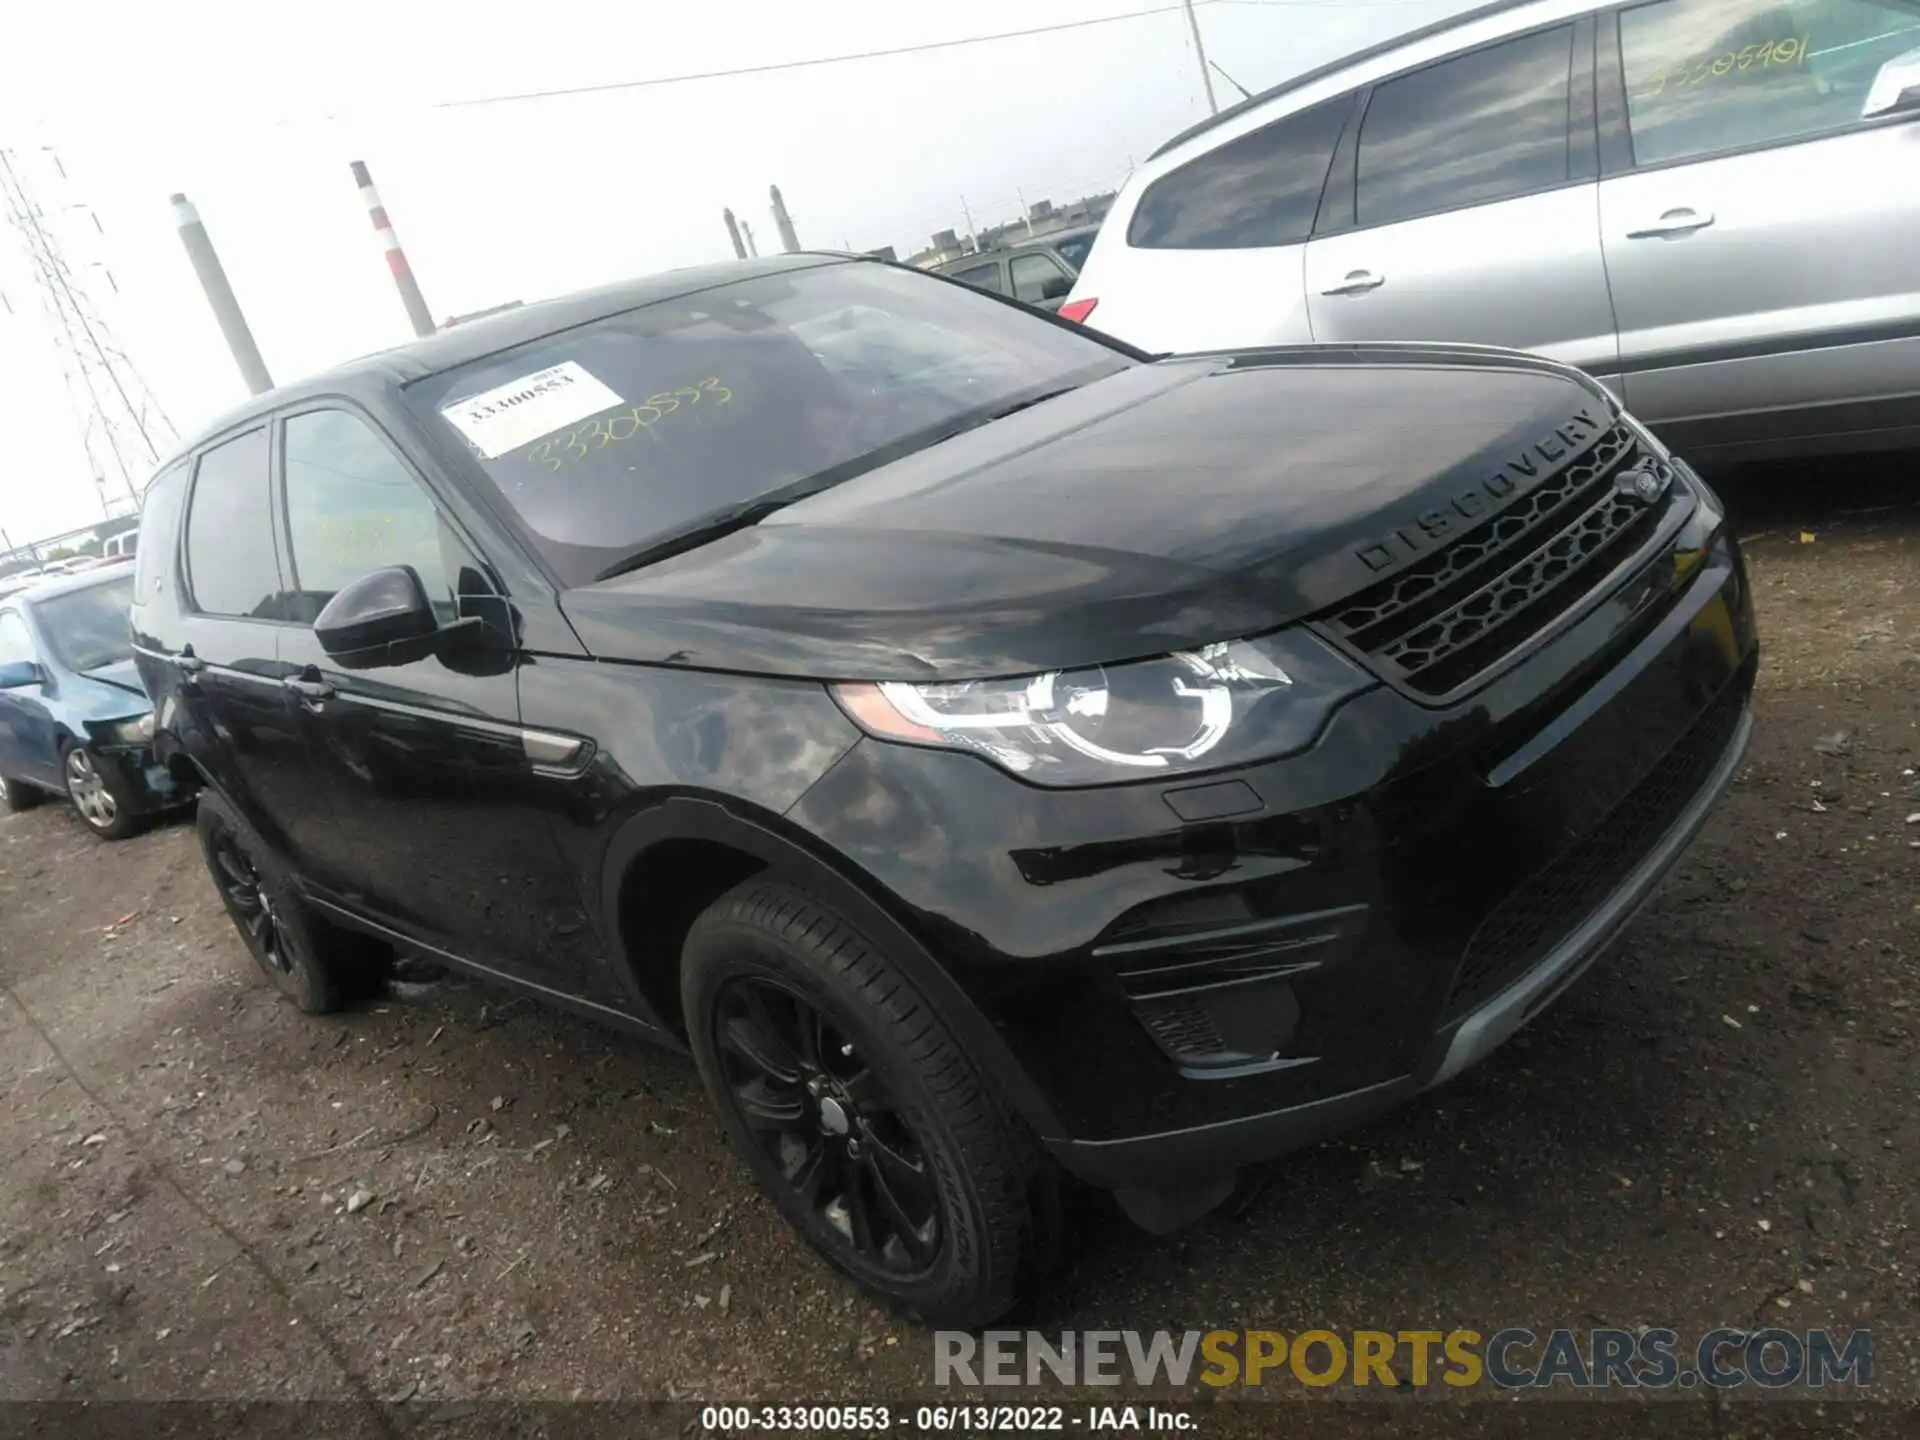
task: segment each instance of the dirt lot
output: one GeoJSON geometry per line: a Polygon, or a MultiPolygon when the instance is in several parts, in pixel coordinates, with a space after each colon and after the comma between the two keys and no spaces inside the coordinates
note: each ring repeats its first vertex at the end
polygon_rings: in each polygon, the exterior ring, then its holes
{"type": "MultiPolygon", "coordinates": [[[[954,1399],[931,1388],[932,1337],[883,1315],[819,1265],[755,1194],[725,1149],[687,1062],[462,983],[411,986],[360,1012],[316,1022],[281,1004],[255,971],[214,900],[187,825],[108,847],[52,805],[0,823],[0,1400],[345,1400],[294,1427],[445,1434],[469,1401],[954,1399]]],[[[1619,950],[1519,1040],[1449,1088],[1368,1129],[1292,1159],[1247,1210],[1167,1242],[1136,1233],[1102,1204],[1080,1208],[1064,1276],[1021,1322],[1035,1328],[1673,1326],[1684,1334],[1757,1321],[1873,1330],[1880,1404],[1820,1415],[1821,1432],[1909,1423],[1920,1398],[1920,1079],[1920,777],[1920,511],[1910,475],[1884,508],[1755,484],[1744,514],[1767,648],[1751,761],[1689,860],[1619,950]]],[[[1768,1433],[1783,1407],[1698,1400],[1661,1406],[1663,1433],[1768,1433]]],[[[1316,1431],[1375,1429],[1381,1406],[1287,1406],[1289,1429],[1310,1408],[1316,1431]]],[[[1481,1430],[1508,1407],[1487,1399],[1445,1425],[1481,1430]]],[[[1610,1433],[1650,1407],[1610,1405],[1610,1433]]],[[[207,1412],[163,1412],[198,1430],[207,1412]]]]}

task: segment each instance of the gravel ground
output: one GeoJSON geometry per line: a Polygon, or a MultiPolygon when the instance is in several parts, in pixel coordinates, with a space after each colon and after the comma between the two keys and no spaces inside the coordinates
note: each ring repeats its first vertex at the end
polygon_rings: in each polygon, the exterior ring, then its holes
{"type": "MultiPolygon", "coordinates": [[[[106,1401],[15,1413],[43,1426],[134,1423],[114,1401],[334,1401],[329,1409],[224,1411],[226,1428],[449,1434],[482,1417],[537,1434],[609,1426],[640,1434],[698,1428],[698,1410],[487,1410],[492,1401],[953,1401],[931,1385],[932,1336],[885,1315],[823,1268],[753,1192],[710,1118],[690,1063],[532,1005],[454,981],[409,985],[359,1012],[312,1021],[279,1002],[255,971],[216,903],[185,823],[109,847],[54,805],[0,823],[0,1402],[106,1401]]],[[[1874,1329],[1878,1402],[1822,1409],[1719,1399],[1643,1405],[1204,1404],[1202,1433],[1487,1432],[1527,1427],[1620,1434],[1920,1433],[1919,1115],[1914,1057],[1920,993],[1920,608],[1920,513],[1911,488],[1815,503],[1758,478],[1745,516],[1766,650],[1751,760],[1690,858],[1613,954],[1516,1042],[1451,1086],[1360,1132],[1290,1159],[1244,1211],[1161,1241],[1135,1231],[1094,1198],[1077,1203],[1064,1273],[1019,1323],[1037,1329],[1673,1327],[1685,1334],[1754,1322],[1874,1329]]],[[[139,1411],[142,1433],[205,1433],[213,1410],[139,1411]]]]}

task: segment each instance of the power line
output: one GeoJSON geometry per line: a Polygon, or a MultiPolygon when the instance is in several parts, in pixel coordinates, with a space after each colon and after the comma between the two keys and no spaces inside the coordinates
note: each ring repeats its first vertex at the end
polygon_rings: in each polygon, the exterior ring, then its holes
{"type": "MultiPolygon", "coordinates": [[[[633,80],[468,98],[434,103],[433,109],[454,109],[636,89],[768,73],[921,53],[1068,31],[1179,12],[1188,8],[1183,4],[1171,4],[1148,9],[1018,30],[838,55],[633,80]]],[[[1197,5],[1214,4],[1222,0],[1193,0],[1197,5]]]]}
{"type": "MultiPolygon", "coordinates": [[[[104,315],[74,272],[16,153],[0,151],[0,199],[5,201],[5,216],[23,245],[49,321],[65,384],[103,510],[111,517],[115,506],[105,490],[108,471],[115,471],[135,509],[139,506],[141,477],[157,461],[160,444],[155,437],[178,439],[164,411],[127,355],[114,340],[104,315]]],[[[47,152],[61,187],[68,178],[56,155],[47,152]]],[[[55,206],[56,213],[82,206],[55,206]]]]}

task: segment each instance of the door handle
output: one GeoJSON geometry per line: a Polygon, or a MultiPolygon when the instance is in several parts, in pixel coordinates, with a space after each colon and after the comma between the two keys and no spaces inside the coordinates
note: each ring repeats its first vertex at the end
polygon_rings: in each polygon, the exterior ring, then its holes
{"type": "Polygon", "coordinates": [[[281,683],[304,702],[317,704],[333,697],[337,692],[334,686],[323,680],[287,678],[281,683]]]}
{"type": "Polygon", "coordinates": [[[1715,219],[1713,213],[1696,211],[1688,207],[1679,207],[1665,211],[1652,225],[1627,232],[1628,239],[1661,238],[1688,234],[1712,225],[1715,219]]]}
{"type": "Polygon", "coordinates": [[[1362,294],[1381,287],[1384,283],[1385,277],[1364,269],[1357,269],[1349,272],[1340,284],[1322,291],[1323,296],[1338,296],[1362,294]]]}
{"type": "Polygon", "coordinates": [[[207,669],[207,662],[197,657],[189,645],[180,652],[169,657],[171,663],[184,674],[190,676],[197,675],[207,669]]]}

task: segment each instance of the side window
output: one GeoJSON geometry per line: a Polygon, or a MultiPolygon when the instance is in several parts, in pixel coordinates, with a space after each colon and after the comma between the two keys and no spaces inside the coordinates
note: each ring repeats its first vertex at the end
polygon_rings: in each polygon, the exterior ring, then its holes
{"type": "Polygon", "coordinates": [[[350,411],[327,409],[293,415],[284,420],[284,478],[291,545],[290,567],[294,592],[287,617],[310,624],[339,589],[374,570],[408,564],[416,570],[443,621],[456,612],[457,572],[448,562],[442,522],[430,495],[377,432],[350,411]]]}
{"type": "Polygon", "coordinates": [[[164,587],[166,572],[173,562],[178,532],[180,506],[188,471],[184,463],[166,470],[148,486],[142,501],[141,533],[147,537],[147,543],[134,549],[134,536],[127,536],[127,550],[135,555],[134,603],[138,605],[156,598],[164,587]]]}
{"type": "Polygon", "coordinates": [[[1877,73],[1886,62],[1920,46],[1920,11],[1884,0],[1663,0],[1622,11],[1620,37],[1634,159],[1642,166],[1686,159],[1736,148],[1785,142],[1855,124],[1877,73]]]}
{"type": "Polygon", "coordinates": [[[1057,254],[1070,266],[1077,270],[1084,267],[1086,259],[1092,248],[1096,237],[1092,234],[1077,236],[1057,242],[1054,247],[1057,254]]]}
{"type": "Polygon", "coordinates": [[[37,656],[30,634],[23,619],[15,611],[0,613],[0,665],[35,661],[37,656]]]}
{"type": "Polygon", "coordinates": [[[187,524],[186,543],[188,585],[197,609],[209,614],[275,619],[280,586],[271,521],[267,431],[263,426],[206,452],[198,462],[187,524]]]}
{"type": "Polygon", "coordinates": [[[1461,206],[1490,203],[1562,183],[1568,178],[1569,108],[1573,29],[1567,26],[1489,46],[1381,84],[1373,93],[1358,137],[1357,220],[1361,226],[1386,224],[1461,206]]]}
{"type": "Polygon", "coordinates": [[[1127,245],[1137,248],[1229,249],[1279,246],[1304,241],[1312,227],[1333,153],[1352,105],[1351,97],[1342,97],[1297,113],[1229,142],[1153,182],[1143,194],[1127,229],[1127,245]]]}
{"type": "Polygon", "coordinates": [[[1067,295],[1072,287],[1072,278],[1051,257],[1041,254],[1021,254],[1010,258],[1009,269],[1014,297],[1026,303],[1033,304],[1067,295]]]}
{"type": "Polygon", "coordinates": [[[994,262],[961,270],[949,272],[951,278],[972,286],[997,293],[1005,293],[1001,282],[998,262],[994,262]]]}

